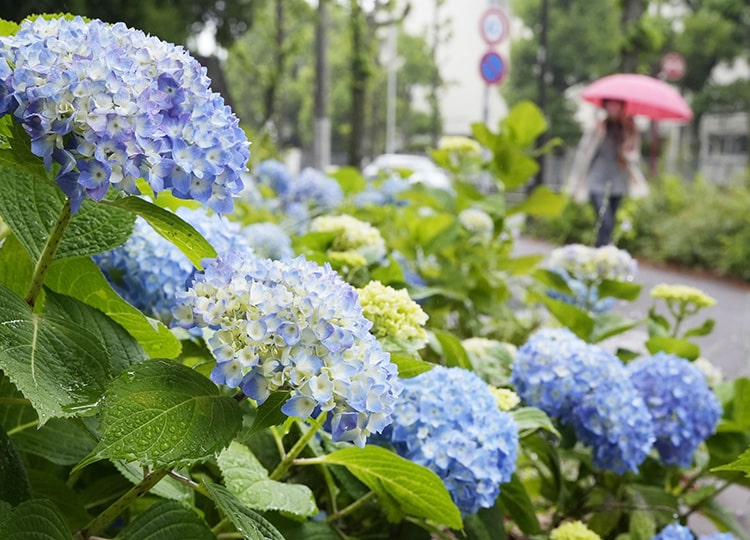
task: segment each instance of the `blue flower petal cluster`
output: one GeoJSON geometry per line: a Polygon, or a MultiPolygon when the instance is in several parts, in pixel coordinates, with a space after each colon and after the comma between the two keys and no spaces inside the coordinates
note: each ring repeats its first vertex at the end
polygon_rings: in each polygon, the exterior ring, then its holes
{"type": "Polygon", "coordinates": [[[290,236],[278,225],[271,222],[261,222],[249,225],[243,228],[242,232],[248,241],[256,256],[260,258],[267,258],[276,260],[290,258],[294,256],[290,236]]]}
{"type": "Polygon", "coordinates": [[[395,402],[401,390],[397,369],[370,331],[372,323],[363,316],[355,290],[327,265],[321,266],[302,257],[281,261],[253,258],[235,252],[206,261],[204,272],[196,275],[189,290],[178,294],[178,303],[173,312],[178,323],[186,329],[207,328],[212,331],[207,341],[217,363],[210,377],[215,383],[241,389],[249,397],[261,404],[274,390],[291,390],[291,396],[282,407],[282,412],[290,416],[305,418],[317,410],[329,412],[330,428],[335,441],[351,441],[362,447],[370,433],[380,433],[390,423],[395,402]]]}
{"type": "Polygon", "coordinates": [[[0,37],[0,117],[10,113],[31,137],[31,151],[42,159],[48,171],[54,163],[60,167],[55,181],[70,198],[73,210],[77,210],[84,198],[102,199],[110,187],[129,194],[137,194],[136,179],[145,178],[156,193],[168,188],[176,197],[198,200],[220,213],[230,213],[233,208],[232,196],[242,189],[241,175],[249,157],[248,142],[235,117],[217,93],[211,92],[206,70],[181,47],[170,44],[119,23],[112,25],[96,20],[85,22],[82,18],[45,20],[40,18],[25,21],[16,35],[0,37]]]}
{"type": "MultiPolygon", "coordinates": [[[[136,221],[133,233],[125,244],[109,252],[94,256],[95,261],[118,294],[143,312],[169,325],[172,320],[172,310],[177,292],[186,290],[188,277],[195,271],[192,263],[176,246],[157,233],[146,221],[139,217],[136,221]]],[[[241,249],[248,254],[253,253],[250,245],[241,234],[239,225],[216,214],[210,214],[202,208],[194,209],[184,207],[177,209],[176,214],[197,229],[219,254],[241,249]]]]}
{"type": "Polygon", "coordinates": [[[528,404],[543,410],[552,417],[573,426],[580,442],[592,447],[594,465],[620,474],[628,470],[635,471],[649,453],[654,441],[654,431],[646,405],[629,380],[624,366],[615,356],[574,336],[568,329],[544,329],[535,333],[518,351],[512,367],[511,381],[520,397],[528,404]]]}
{"type": "Polygon", "coordinates": [[[276,195],[283,198],[291,191],[292,185],[292,177],[286,166],[280,161],[273,159],[268,159],[261,162],[254,168],[253,173],[256,180],[259,184],[268,186],[276,195]]]}
{"type": "Polygon", "coordinates": [[[688,527],[676,523],[672,523],[664,528],[661,532],[654,536],[652,540],[695,540],[695,537],[688,527]]]}
{"type": "Polygon", "coordinates": [[[722,412],[722,408],[699,368],[687,360],[668,353],[659,352],[652,356],[640,358],[630,363],[627,368],[630,379],[647,404],[654,423],[656,436],[655,446],[662,460],[666,463],[686,467],[690,465],[694,451],[704,440],[714,432],[722,412]]]}
{"type": "Polygon", "coordinates": [[[594,284],[588,285],[582,281],[571,277],[565,270],[555,270],[565,281],[572,294],[567,294],[551,289],[546,292],[548,296],[583,309],[586,309],[596,314],[606,313],[614,307],[615,303],[615,299],[611,297],[600,298],[598,287],[594,284]]]}
{"type": "Polygon", "coordinates": [[[393,423],[382,435],[401,456],[430,469],[442,479],[454,502],[464,515],[474,514],[481,508],[492,507],[499,493],[501,484],[510,481],[516,465],[518,438],[518,427],[510,414],[500,410],[487,384],[472,372],[459,368],[436,367],[415,377],[403,380],[404,391],[393,412],[393,423]]]}
{"type": "Polygon", "coordinates": [[[307,167],[301,171],[301,172],[293,183],[291,193],[287,200],[287,204],[299,203],[305,205],[311,210],[318,212],[325,212],[330,211],[338,207],[342,202],[344,197],[342,188],[336,180],[313,168],[307,167]]]}

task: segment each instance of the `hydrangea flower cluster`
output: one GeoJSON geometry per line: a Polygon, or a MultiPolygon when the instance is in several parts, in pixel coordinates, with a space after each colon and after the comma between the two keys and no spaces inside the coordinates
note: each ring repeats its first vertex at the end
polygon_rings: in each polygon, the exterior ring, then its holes
{"type": "Polygon", "coordinates": [[[290,195],[287,200],[287,204],[301,204],[317,212],[327,212],[335,209],[342,203],[344,196],[343,191],[340,185],[336,180],[313,168],[308,167],[302,170],[292,185],[292,189],[290,195]]]}
{"type": "Polygon", "coordinates": [[[241,389],[249,397],[262,404],[274,390],[291,390],[291,396],[280,409],[287,415],[305,418],[317,410],[327,411],[334,441],[351,441],[362,447],[370,433],[379,433],[390,423],[395,401],[401,391],[397,368],[370,333],[371,323],[363,316],[355,290],[327,265],[321,266],[302,257],[281,261],[246,257],[236,252],[206,262],[204,272],[196,276],[188,291],[178,294],[178,303],[174,310],[175,318],[183,328],[207,328],[214,331],[207,341],[217,363],[211,374],[213,382],[241,389]]]}
{"type": "Polygon", "coordinates": [[[76,211],[85,197],[101,200],[110,187],[126,193],[137,194],[136,179],[145,177],[156,193],[168,188],[176,197],[198,200],[220,213],[230,213],[233,208],[232,196],[242,189],[241,175],[249,157],[248,142],[235,117],[217,93],[212,93],[205,69],[181,47],[170,44],[119,23],[110,25],[97,20],[86,22],[81,18],[47,20],[40,18],[25,21],[16,35],[0,37],[0,116],[11,113],[31,137],[31,151],[42,159],[48,171],[55,162],[61,167],[56,180],[76,211]]]}
{"type": "MultiPolygon", "coordinates": [[[[654,536],[652,540],[695,540],[695,537],[692,532],[688,527],[681,525],[677,523],[673,523],[664,528],[660,533],[654,536]]],[[[730,533],[715,533],[713,534],[700,536],[698,540],[736,540],[736,537],[730,533]]]]}
{"type": "Polygon", "coordinates": [[[361,306],[365,317],[373,322],[372,333],[378,337],[389,338],[401,341],[418,349],[426,345],[427,335],[424,326],[428,319],[427,315],[417,303],[412,300],[405,289],[395,289],[389,286],[383,285],[380,281],[374,280],[357,290],[361,306]]]}
{"type": "Polygon", "coordinates": [[[519,349],[512,367],[511,381],[520,397],[527,403],[543,410],[552,417],[573,426],[580,442],[592,447],[594,465],[621,474],[628,470],[635,471],[649,453],[654,441],[654,430],[649,412],[644,401],[628,379],[626,371],[619,359],[600,348],[586,343],[575,336],[568,329],[544,329],[537,332],[519,349]]]}
{"type": "MultiPolygon", "coordinates": [[[[176,246],[161,236],[142,218],[138,217],[131,237],[121,246],[108,252],[94,256],[94,260],[118,294],[135,307],[167,324],[171,323],[176,294],[186,289],[188,279],[194,270],[192,263],[176,246]]],[[[175,211],[177,215],[197,229],[219,254],[240,249],[249,255],[252,251],[250,245],[240,233],[240,226],[215,214],[210,215],[204,208],[193,209],[182,207],[175,211]]]]}
{"type": "Polygon", "coordinates": [[[290,173],[285,165],[279,161],[274,159],[268,159],[261,162],[254,168],[253,173],[257,182],[261,185],[266,185],[277,195],[282,198],[292,191],[292,178],[290,173]]]}
{"type": "Polygon", "coordinates": [[[490,390],[494,397],[500,410],[505,411],[509,411],[516,407],[521,401],[519,396],[512,390],[505,388],[490,387],[490,390]]]}
{"type": "Polygon", "coordinates": [[[290,236],[278,225],[271,222],[262,222],[249,225],[241,230],[257,257],[277,260],[294,257],[290,236]]]}
{"type": "Polygon", "coordinates": [[[494,230],[494,224],[492,219],[487,213],[480,209],[476,208],[467,208],[459,213],[458,220],[462,227],[476,235],[474,239],[483,242],[489,241],[492,237],[494,230]]]}
{"type": "Polygon", "coordinates": [[[668,302],[690,305],[694,308],[701,308],[713,306],[717,303],[714,298],[695,287],[684,285],[677,285],[659,284],[652,288],[650,295],[656,299],[663,299],[668,302]]]}
{"type": "Polygon", "coordinates": [[[552,251],[546,262],[545,268],[558,274],[564,279],[573,295],[551,290],[546,293],[551,297],[591,311],[595,313],[602,313],[611,309],[614,305],[614,298],[600,298],[598,288],[602,280],[631,281],[637,272],[637,262],[625,251],[612,246],[606,246],[594,248],[578,244],[571,244],[552,251]]]}
{"type": "Polygon", "coordinates": [[[494,386],[503,386],[509,383],[510,367],[517,352],[517,348],[512,344],[481,337],[473,337],[462,340],[461,344],[469,357],[473,370],[488,383],[494,386]]]}
{"type": "Polygon", "coordinates": [[[393,175],[381,181],[369,182],[364,190],[356,194],[354,201],[355,206],[359,208],[370,206],[382,206],[387,205],[404,206],[408,204],[407,200],[397,198],[398,194],[411,188],[411,184],[406,180],[397,175],[393,175]]]}
{"type": "Polygon", "coordinates": [[[462,154],[479,155],[481,152],[481,145],[476,141],[464,136],[443,136],[440,140],[438,146],[439,149],[462,154]]]}
{"type": "Polygon", "coordinates": [[[493,506],[500,490],[500,484],[509,481],[515,469],[518,443],[518,427],[511,415],[500,410],[486,383],[467,369],[436,367],[415,377],[403,380],[404,391],[395,408],[393,415],[393,424],[385,430],[384,436],[401,456],[430,469],[442,479],[454,502],[464,515],[471,515],[480,509],[493,506]]]}
{"type": "Polygon", "coordinates": [[[700,369],[685,359],[661,351],[652,356],[640,358],[630,363],[627,368],[630,379],[637,390],[643,397],[652,416],[656,435],[655,447],[664,463],[686,467],[690,465],[694,451],[715,429],[723,409],[709,387],[700,369]]]}
{"type": "Polygon", "coordinates": [[[344,214],[336,216],[321,216],[313,219],[310,225],[310,232],[328,232],[337,234],[336,235],[327,254],[333,259],[344,256],[349,263],[358,263],[358,265],[368,265],[382,260],[386,254],[386,247],[385,242],[379,230],[368,223],[359,220],[349,215],[344,214]]]}
{"type": "Polygon", "coordinates": [[[585,524],[580,521],[570,521],[562,524],[550,532],[550,540],[601,540],[601,537],[596,533],[588,528],[585,524]]]}

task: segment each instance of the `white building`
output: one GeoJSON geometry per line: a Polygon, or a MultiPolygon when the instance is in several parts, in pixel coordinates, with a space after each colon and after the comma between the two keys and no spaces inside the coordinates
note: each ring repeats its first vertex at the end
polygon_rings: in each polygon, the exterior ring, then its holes
{"type": "MultiPolygon", "coordinates": [[[[498,122],[507,112],[507,108],[500,94],[498,85],[488,86],[481,77],[480,64],[483,55],[492,49],[504,59],[506,78],[509,71],[511,29],[507,28],[502,32],[506,37],[501,43],[491,46],[486,43],[481,34],[480,27],[483,15],[490,7],[501,9],[510,21],[509,0],[446,0],[436,12],[436,0],[410,0],[411,9],[403,24],[409,33],[426,35],[428,42],[432,42],[436,14],[447,38],[440,41],[437,48],[437,61],[445,86],[438,92],[444,134],[457,135],[470,135],[472,123],[485,121],[494,130],[498,122]]],[[[416,108],[429,111],[425,95],[417,97],[416,108]]]]}

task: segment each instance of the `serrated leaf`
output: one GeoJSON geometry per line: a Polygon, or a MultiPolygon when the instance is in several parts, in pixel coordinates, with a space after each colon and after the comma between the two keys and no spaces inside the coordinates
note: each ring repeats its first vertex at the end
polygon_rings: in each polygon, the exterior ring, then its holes
{"type": "Polygon", "coordinates": [[[460,340],[448,332],[437,330],[433,331],[435,337],[438,341],[441,355],[446,366],[451,367],[460,367],[471,371],[472,367],[469,357],[460,340]]]}
{"type": "Polygon", "coordinates": [[[129,462],[134,461],[155,467],[172,467],[204,461],[228,445],[240,428],[242,420],[239,404],[233,398],[222,395],[216,385],[198,373],[182,365],[163,360],[151,360],[134,366],[113,380],[105,392],[101,415],[102,438],[92,453],[75,468],[79,469],[101,459],[121,459],[129,462]]]}
{"type": "Polygon", "coordinates": [[[26,470],[22,460],[10,438],[5,431],[0,426],[0,500],[6,501],[13,506],[17,506],[22,502],[31,498],[31,489],[26,470]]]}
{"type": "Polygon", "coordinates": [[[540,429],[545,430],[553,434],[558,438],[562,438],[561,434],[554,425],[548,415],[540,409],[533,407],[522,407],[510,412],[518,425],[519,431],[522,437],[540,429]]]}
{"type": "Polygon", "coordinates": [[[598,293],[601,298],[610,297],[616,298],[628,301],[633,301],[637,299],[642,289],[642,284],[631,282],[620,281],[616,280],[605,279],[601,281],[598,287],[598,293]]]}
{"type": "Polygon", "coordinates": [[[516,473],[514,473],[510,482],[501,485],[500,491],[499,502],[504,511],[518,526],[522,531],[528,535],[540,534],[541,527],[536,514],[534,506],[526,489],[516,473]]]}
{"type": "MultiPolygon", "coordinates": [[[[194,499],[194,493],[192,489],[174,478],[167,476],[159,481],[149,492],[163,498],[185,503],[192,504],[194,499]]],[[[136,463],[127,463],[117,460],[113,462],[116,469],[127,479],[135,485],[143,480],[143,467],[136,463]]]]}
{"type": "Polygon", "coordinates": [[[222,486],[214,484],[207,484],[206,487],[213,500],[229,519],[246,540],[285,540],[279,531],[270,523],[260,515],[246,507],[230,492],[222,486]]]}
{"type": "Polygon", "coordinates": [[[749,448],[739,456],[738,459],[728,464],[712,468],[711,471],[736,471],[744,473],[747,478],[750,478],[750,448],[749,448]]]}
{"type": "Polygon", "coordinates": [[[433,364],[417,358],[400,353],[391,353],[391,362],[397,366],[398,370],[398,376],[401,378],[410,378],[430,370],[435,366],[433,364]]]}
{"type": "Polygon", "coordinates": [[[190,261],[198,269],[202,269],[201,259],[216,257],[216,251],[206,239],[193,227],[175,214],[164,209],[139,197],[127,197],[111,203],[117,207],[125,209],[144,218],[154,229],[160,235],[175,245],[190,261]]]}
{"type": "Polygon", "coordinates": [[[116,536],[116,540],[215,540],[215,536],[205,521],[198,516],[196,512],[174,501],[159,501],[140,514],[116,536]]]}
{"type": "Polygon", "coordinates": [[[615,313],[604,313],[594,317],[594,326],[590,336],[590,343],[597,343],[612,336],[625,332],[640,324],[640,321],[631,319],[615,313]]]}
{"type": "Polygon", "coordinates": [[[149,319],[141,312],[121,298],[113,289],[95,263],[89,258],[70,258],[53,262],[44,285],[57,292],[75,298],[101,311],[123,327],[130,335],[134,337],[149,356],[157,358],[175,358],[180,354],[181,346],[179,341],[162,323],[149,319]]]}
{"type": "Polygon", "coordinates": [[[287,484],[268,479],[268,473],[264,467],[246,446],[234,441],[230,446],[221,452],[217,458],[217,462],[224,478],[224,483],[227,489],[236,496],[242,504],[254,510],[264,511],[269,510],[276,510],[293,514],[303,517],[309,517],[315,515],[318,511],[314,496],[308,487],[300,484],[287,484]]]}
{"type": "Polygon", "coordinates": [[[96,444],[95,438],[85,429],[74,421],[69,419],[58,419],[52,418],[39,429],[27,429],[13,435],[13,439],[18,449],[24,452],[41,457],[59,465],[73,465],[77,463],[92,451],[96,444]]]}
{"type": "Polygon", "coordinates": [[[7,376],[0,371],[0,397],[5,398],[4,403],[0,404],[0,426],[13,437],[15,433],[32,427],[36,427],[38,423],[38,416],[31,405],[16,388],[7,376]]]}
{"type": "Polygon", "coordinates": [[[70,297],[50,291],[46,295],[45,314],[50,317],[64,318],[88,330],[102,345],[109,360],[113,375],[117,375],[123,370],[135,364],[146,360],[148,357],[135,339],[113,320],[105,315],[100,311],[70,297]]]}
{"type": "Polygon", "coordinates": [[[26,540],[33,539],[56,540],[71,540],[71,536],[66,523],[59,509],[50,501],[38,499],[26,501],[15,507],[0,525],[0,537],[4,540],[26,540]]]}
{"type": "Polygon", "coordinates": [[[269,515],[269,519],[272,523],[283,535],[286,540],[341,540],[341,536],[336,531],[329,523],[308,520],[303,522],[296,520],[285,518],[277,514],[269,515]]]}
{"type": "Polygon", "coordinates": [[[24,296],[28,290],[33,272],[33,264],[27,252],[12,233],[5,240],[0,248],[0,282],[20,296],[24,296]]]}
{"type": "Polygon", "coordinates": [[[440,478],[433,472],[401,457],[386,449],[372,446],[361,448],[352,447],[338,450],[322,458],[323,463],[344,466],[357,478],[377,494],[382,504],[390,505],[407,515],[429,519],[457,530],[462,528],[461,515],[440,478]]]}
{"type": "Polygon", "coordinates": [[[54,503],[64,517],[69,530],[81,528],[90,522],[92,516],[87,513],[78,492],[67,485],[64,480],[49,472],[31,469],[28,472],[34,499],[46,499],[54,503]]]}
{"type": "Polygon", "coordinates": [[[696,345],[688,341],[681,339],[662,336],[649,338],[645,343],[645,346],[650,353],[654,354],[661,351],[673,354],[689,360],[694,360],[700,356],[700,348],[696,345]]]}
{"type": "Polygon", "coordinates": [[[594,319],[585,311],[577,307],[567,303],[547,297],[542,297],[541,299],[551,313],[560,323],[568,328],[578,337],[586,341],[588,340],[594,327],[594,319]]]}
{"type": "MultiPolygon", "coordinates": [[[[34,261],[38,260],[44,248],[47,239],[63,209],[65,197],[59,189],[44,178],[13,167],[0,166],[0,214],[34,261]]],[[[86,200],[70,221],[55,254],[55,259],[78,256],[88,256],[106,251],[124,243],[133,231],[134,217],[125,211],[113,206],[86,200]]]]}
{"type": "Polygon", "coordinates": [[[281,411],[281,407],[290,398],[290,392],[281,391],[277,391],[271,393],[264,403],[258,407],[256,415],[247,435],[248,438],[259,431],[268,427],[279,425],[284,423],[289,417],[281,411]]]}
{"type": "Polygon", "coordinates": [[[0,284],[0,367],[25,397],[30,400],[39,415],[41,425],[51,417],[72,416],[77,408],[84,404],[93,404],[98,401],[111,377],[111,369],[104,349],[98,339],[83,328],[67,320],[33,313],[27,303],[15,293],[0,284]]]}

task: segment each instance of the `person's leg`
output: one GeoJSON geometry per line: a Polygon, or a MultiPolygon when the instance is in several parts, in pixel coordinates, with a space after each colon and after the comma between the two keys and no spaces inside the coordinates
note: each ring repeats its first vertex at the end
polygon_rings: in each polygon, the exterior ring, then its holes
{"type": "Polygon", "coordinates": [[[622,200],[622,196],[617,195],[606,198],[602,197],[603,201],[604,207],[600,206],[600,218],[601,224],[597,234],[596,247],[600,247],[612,243],[612,237],[616,223],[616,213],[622,200]]]}
{"type": "Polygon", "coordinates": [[[593,207],[595,214],[595,232],[596,238],[595,243],[595,247],[600,247],[607,244],[611,235],[611,229],[608,229],[609,225],[608,221],[609,207],[609,198],[605,197],[603,193],[590,193],[590,201],[593,207]]]}

